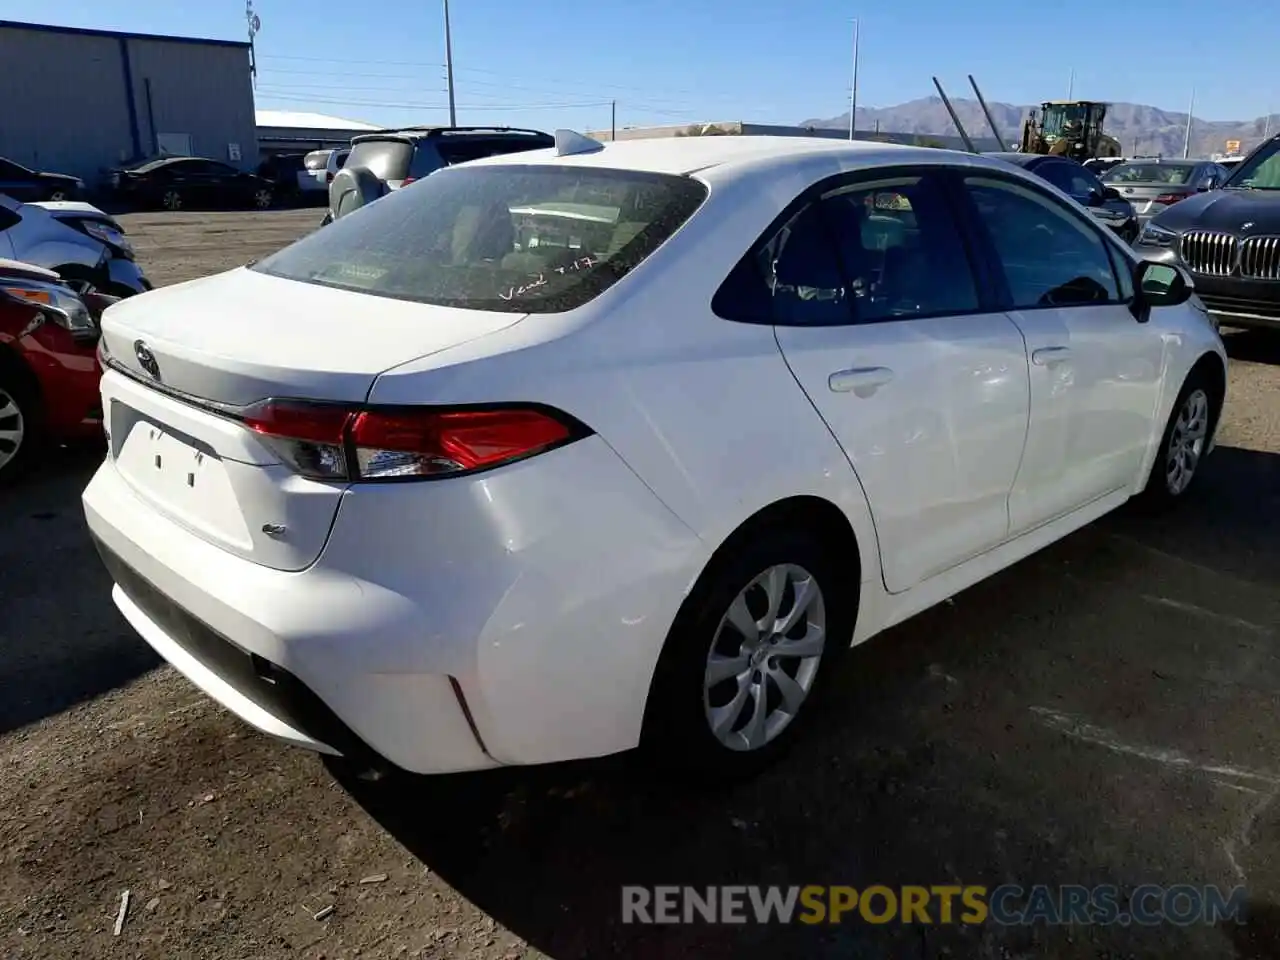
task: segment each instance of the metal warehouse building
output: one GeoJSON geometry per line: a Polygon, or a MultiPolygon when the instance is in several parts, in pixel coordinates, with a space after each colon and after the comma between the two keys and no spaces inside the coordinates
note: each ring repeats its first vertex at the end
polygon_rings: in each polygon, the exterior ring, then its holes
{"type": "Polygon", "coordinates": [[[32,168],[76,175],[95,186],[107,168],[163,152],[217,158],[248,170],[258,163],[249,43],[102,31],[0,21],[0,155],[32,168]]]}

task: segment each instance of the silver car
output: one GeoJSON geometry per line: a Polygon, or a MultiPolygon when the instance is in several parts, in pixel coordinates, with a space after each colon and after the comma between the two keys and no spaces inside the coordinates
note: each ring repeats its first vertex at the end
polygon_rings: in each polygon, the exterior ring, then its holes
{"type": "Polygon", "coordinates": [[[1113,167],[1100,176],[1103,182],[1116,190],[1133,205],[1140,224],[1144,224],[1170,206],[1186,198],[1221,186],[1227,178],[1229,172],[1214,161],[1192,160],[1145,159],[1125,162],[1113,167]]]}

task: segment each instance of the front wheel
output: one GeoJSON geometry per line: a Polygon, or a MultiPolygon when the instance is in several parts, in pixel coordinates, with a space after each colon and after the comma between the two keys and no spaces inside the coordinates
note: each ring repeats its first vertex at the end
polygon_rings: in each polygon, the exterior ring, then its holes
{"type": "Polygon", "coordinates": [[[1162,507],[1184,498],[1198,476],[1209,443],[1211,430],[1219,412],[1207,376],[1193,371],[1180,392],[1162,438],[1143,497],[1150,506],[1162,507]]]}
{"type": "Polygon", "coordinates": [[[66,191],[62,189],[54,189],[48,196],[48,201],[53,202],[61,202],[70,199],[66,191]]]}
{"type": "Polygon", "coordinates": [[[832,670],[834,659],[851,641],[856,609],[856,592],[840,582],[838,568],[817,536],[779,526],[760,530],[709,567],[681,609],[661,655],[646,709],[643,745],[654,761],[706,779],[731,780],[756,773],[784,752],[814,712],[815,702],[832,670]]]}
{"type": "Polygon", "coordinates": [[[171,211],[177,211],[182,209],[184,201],[181,192],[175,189],[169,189],[164,192],[162,196],[162,205],[164,209],[171,211]]]}
{"type": "Polygon", "coordinates": [[[253,204],[255,209],[260,210],[265,210],[270,208],[273,203],[273,191],[269,188],[263,187],[255,190],[253,197],[253,204]]]}

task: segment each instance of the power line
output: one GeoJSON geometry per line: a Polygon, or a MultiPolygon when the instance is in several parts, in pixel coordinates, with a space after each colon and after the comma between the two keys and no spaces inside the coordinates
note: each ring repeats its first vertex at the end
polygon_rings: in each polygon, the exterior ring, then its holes
{"type": "MultiPolygon", "coordinates": [[[[271,93],[260,87],[265,99],[321,104],[389,108],[435,110],[448,110],[448,103],[398,102],[328,98],[271,93]]],[[[495,104],[465,105],[467,110],[522,110],[545,109],[572,109],[608,106],[611,100],[570,103],[495,104]]]]}
{"type": "MultiPolygon", "coordinates": [[[[579,89],[586,85],[594,89],[609,89],[642,94],[651,88],[646,88],[630,85],[575,81],[546,81],[563,86],[572,86],[579,89]]],[[[371,64],[368,58],[360,59],[350,59],[273,55],[259,57],[263,60],[280,59],[319,63],[347,63],[365,65],[371,64]]],[[[445,65],[439,62],[425,61],[377,61],[377,65],[443,69],[445,65]]],[[[455,73],[477,73],[511,80],[516,79],[511,74],[484,68],[472,67],[459,67],[455,65],[455,73]]],[[[668,89],[663,92],[678,96],[706,96],[704,91],[668,89]]],[[[291,71],[280,68],[271,68],[279,72],[309,73],[313,71],[291,71]]],[[[401,75],[363,74],[367,76],[385,76],[389,78],[397,78],[401,75]]],[[[334,71],[321,71],[319,75],[332,76],[334,71]]]]}

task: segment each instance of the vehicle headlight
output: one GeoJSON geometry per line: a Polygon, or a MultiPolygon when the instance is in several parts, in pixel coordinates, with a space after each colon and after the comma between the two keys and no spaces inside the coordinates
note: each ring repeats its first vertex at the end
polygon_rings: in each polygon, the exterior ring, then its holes
{"type": "Polygon", "coordinates": [[[1149,221],[1143,228],[1138,237],[1138,243],[1151,246],[1168,247],[1174,243],[1178,236],[1176,232],[1159,226],[1149,221]]]}
{"type": "Polygon", "coordinates": [[[55,283],[15,279],[11,280],[0,280],[0,295],[36,307],[43,318],[51,320],[68,331],[77,339],[92,339],[98,336],[98,328],[84,302],[70,289],[55,283]]]}
{"type": "Polygon", "coordinates": [[[108,224],[94,220],[85,220],[80,222],[84,232],[121,253],[129,259],[133,259],[134,251],[131,242],[123,232],[108,224]]]}

